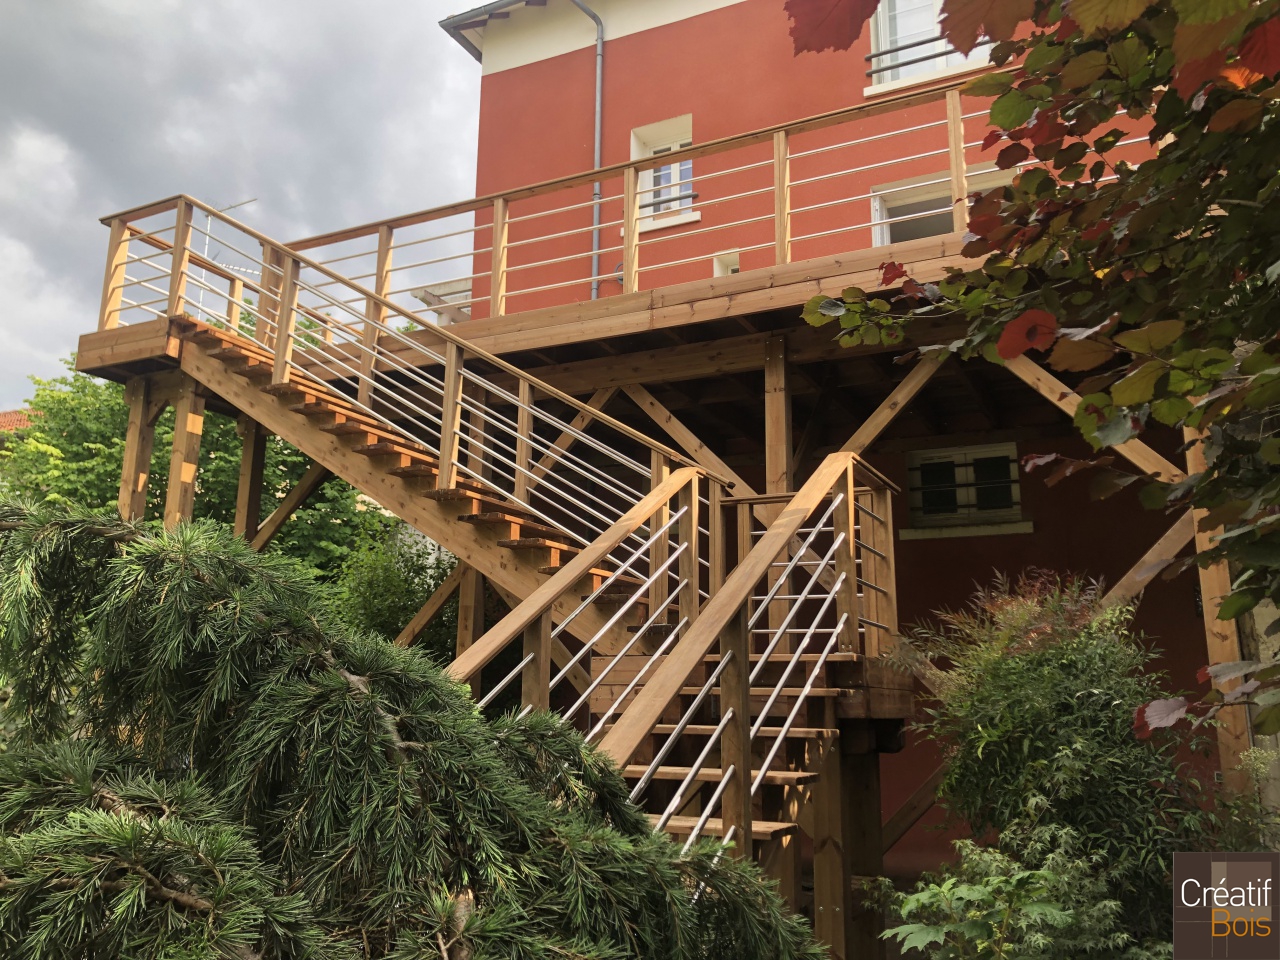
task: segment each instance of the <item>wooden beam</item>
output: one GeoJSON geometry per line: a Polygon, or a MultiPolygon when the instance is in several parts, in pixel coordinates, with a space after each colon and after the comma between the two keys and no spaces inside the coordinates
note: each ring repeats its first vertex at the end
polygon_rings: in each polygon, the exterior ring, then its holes
{"type": "Polygon", "coordinates": [[[917,395],[924,386],[929,382],[949,356],[946,352],[939,351],[924,355],[873,413],[862,423],[851,437],[841,446],[841,451],[860,454],[870,447],[893,420],[917,395]]]}
{"type": "Polygon", "coordinates": [[[131,378],[125,385],[125,401],[129,408],[129,412],[117,508],[125,521],[136,521],[145,518],[149,476],[154,444],[154,420],[149,417],[149,380],[144,376],[131,378]]]}
{"type": "MultiPolygon", "coordinates": [[[[1069,416],[1074,417],[1081,400],[1080,396],[1046,370],[1036,364],[1024,355],[1008,361],[1004,364],[1008,370],[1069,416]]],[[[1185,474],[1166,459],[1141,441],[1129,440],[1112,448],[1144,472],[1168,483],[1175,483],[1185,479],[1185,474]]]]}
{"type": "Polygon", "coordinates": [[[965,155],[965,140],[963,114],[959,87],[946,92],[947,134],[949,158],[950,183],[953,202],[952,212],[953,218],[953,232],[962,233],[966,231],[968,219],[967,191],[967,167],[965,155]]]}
{"type": "Polygon", "coordinates": [[[522,672],[521,701],[524,706],[530,706],[537,710],[548,710],[550,706],[550,682],[552,634],[553,622],[549,612],[545,612],[523,629],[523,656],[533,656],[522,672]]]}
{"type": "Polygon", "coordinates": [[[205,401],[195,381],[188,379],[175,403],[175,420],[163,525],[170,530],[191,518],[194,504],[195,488],[203,426],[205,401]]]}
{"type": "Polygon", "coordinates": [[[532,469],[531,484],[545,476],[561,458],[577,441],[577,434],[581,433],[595,418],[595,413],[602,410],[617,392],[617,387],[605,387],[596,391],[587,402],[587,406],[592,409],[579,411],[570,423],[532,469]]]}
{"type": "MultiPolygon", "coordinates": [[[[880,755],[853,733],[866,731],[867,720],[854,725],[842,725],[838,746],[841,756],[840,772],[842,783],[841,805],[843,850],[850,877],[875,877],[883,875],[883,828],[881,818],[881,784],[880,755]]],[[[879,938],[883,925],[883,917],[878,909],[856,902],[850,894],[845,902],[847,956],[871,958],[881,956],[882,942],[879,938]]]]}
{"type": "Polygon", "coordinates": [[[1174,524],[1130,569],[1105,596],[1102,602],[1104,606],[1118,605],[1130,602],[1137,598],[1145,588],[1195,537],[1195,521],[1192,513],[1188,510],[1174,524]]]}
{"type": "Polygon", "coordinates": [[[844,960],[848,955],[846,947],[846,914],[850,906],[851,879],[844,835],[842,759],[839,748],[837,743],[827,750],[819,779],[811,788],[812,814],[814,913],[814,932],[817,938],[827,945],[833,960],[844,960]]]}
{"type": "Polygon", "coordinates": [[[397,637],[394,642],[396,646],[405,647],[412,645],[429,623],[436,616],[460,585],[468,569],[466,564],[458,562],[448,576],[441,583],[397,637]]]}
{"type": "Polygon", "coordinates": [[[317,463],[312,463],[297,483],[261,525],[258,532],[250,544],[255,551],[262,551],[280,531],[284,525],[317,489],[333,475],[329,469],[317,463]]]}
{"type": "Polygon", "coordinates": [[[793,489],[793,477],[791,471],[792,446],[791,398],[787,368],[785,338],[776,337],[766,341],[764,362],[765,440],[765,493],[788,492],[793,489]]]}
{"type": "Polygon", "coordinates": [[[484,631],[484,578],[478,571],[471,567],[459,563],[459,567],[463,572],[458,586],[459,594],[455,655],[459,656],[472,646],[484,631]]]}
{"type": "Polygon", "coordinates": [[[234,529],[236,535],[252,541],[256,535],[260,524],[261,500],[263,488],[263,477],[267,432],[252,418],[242,414],[239,423],[239,431],[242,441],[242,452],[238,483],[234,529]]]}
{"type": "Polygon", "coordinates": [[[646,413],[697,463],[709,471],[730,481],[735,496],[753,496],[756,492],[717,455],[698,438],[696,434],[677,418],[644,387],[638,384],[631,384],[622,388],[624,393],[646,413]]]}
{"type": "Polygon", "coordinates": [[[919,822],[936,803],[938,791],[946,772],[946,767],[944,763],[936,769],[902,804],[885,822],[882,829],[882,849],[885,853],[898,843],[915,824],[919,822]]]}
{"type": "MultiPolygon", "coordinates": [[[[1222,600],[1232,592],[1232,581],[1226,560],[1218,560],[1206,566],[1198,566],[1202,613],[1209,664],[1243,660],[1236,620],[1218,620],[1218,613],[1222,600]]],[[[1226,785],[1239,794],[1249,787],[1249,777],[1239,768],[1243,753],[1252,746],[1252,732],[1248,706],[1244,703],[1225,707],[1218,713],[1216,729],[1218,742],[1220,768],[1226,785]]],[[[1200,432],[1184,427],[1184,439],[1190,444],[1186,455],[1188,470],[1195,475],[1208,469],[1200,432]]],[[[1194,510],[1196,553],[1202,553],[1213,548],[1215,539],[1225,531],[1223,527],[1209,527],[1205,525],[1206,510],[1194,510]]],[[[1216,685],[1224,694],[1242,684],[1242,677],[1216,685]]]]}

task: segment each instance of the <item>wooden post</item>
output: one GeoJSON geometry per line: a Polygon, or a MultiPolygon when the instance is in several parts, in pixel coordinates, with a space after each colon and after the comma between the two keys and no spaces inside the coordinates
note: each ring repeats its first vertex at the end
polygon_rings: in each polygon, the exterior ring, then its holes
{"type": "Polygon", "coordinates": [[[709,554],[708,596],[714,596],[725,580],[727,559],[726,549],[724,507],[722,502],[724,489],[719,482],[709,478],[708,542],[709,554]]]}
{"type": "MultiPolygon", "coordinates": [[[[1212,664],[1243,660],[1236,620],[1219,620],[1217,614],[1222,601],[1232,591],[1230,573],[1226,561],[1220,559],[1206,567],[1197,565],[1208,660],[1212,664]]],[[[1219,761],[1224,783],[1237,793],[1248,787],[1248,778],[1239,768],[1242,753],[1253,745],[1248,706],[1225,706],[1216,717],[1219,761]]],[[[1200,431],[1184,428],[1184,438],[1190,445],[1186,455],[1188,474],[1201,473],[1208,469],[1200,431]]],[[[1206,511],[1195,510],[1195,545],[1197,553],[1213,548],[1213,539],[1224,531],[1222,527],[1201,529],[1206,511]]],[[[1216,685],[1224,694],[1237,687],[1243,681],[1236,679],[1216,685]]]]}
{"type": "Polygon", "coordinates": [[[635,167],[626,167],[623,173],[623,269],[622,284],[624,293],[632,293],[638,291],[639,257],[639,223],[640,215],[638,181],[639,174],[635,167]]]}
{"type": "Polygon", "coordinates": [[[190,241],[192,210],[190,203],[185,200],[178,200],[175,211],[176,223],[173,241],[169,291],[166,316],[175,317],[183,315],[185,308],[185,291],[188,267],[190,260],[190,241]]]}
{"type": "Polygon", "coordinates": [[[154,423],[149,414],[149,401],[150,385],[148,379],[140,376],[131,378],[125,385],[125,398],[129,411],[118,503],[119,511],[123,520],[136,521],[145,518],[148,482],[154,442],[154,423]]]}
{"type": "Polygon", "coordinates": [[[463,359],[461,346],[449,340],[445,345],[445,363],[442,400],[437,488],[441,490],[453,489],[456,485],[458,476],[459,431],[461,420],[461,399],[463,359]]]}
{"type": "Polygon", "coordinates": [[[842,497],[833,514],[833,537],[844,533],[845,541],[836,551],[835,558],[837,576],[843,575],[845,579],[837,595],[837,615],[847,618],[845,626],[838,639],[838,649],[842,652],[863,652],[867,655],[873,655],[868,651],[861,651],[858,644],[860,605],[858,599],[859,592],[867,589],[858,585],[857,548],[857,529],[859,521],[855,500],[855,478],[854,465],[851,459],[843,476],[833,489],[833,493],[842,497]]]}
{"type": "Polygon", "coordinates": [[[320,463],[312,463],[306,470],[295,486],[290,490],[266,519],[262,521],[256,534],[251,542],[251,549],[260,552],[281,532],[288,521],[299,508],[326,482],[332,477],[332,473],[320,463]]]}
{"type": "Polygon", "coordinates": [[[786,130],[775,132],[773,141],[774,149],[775,249],[775,263],[781,265],[791,262],[791,229],[789,137],[786,130]]]}
{"type": "Polygon", "coordinates": [[[751,857],[753,853],[751,818],[752,814],[751,782],[752,772],[750,693],[750,636],[748,628],[748,607],[745,601],[738,614],[720,634],[719,642],[721,658],[730,657],[720,677],[720,713],[723,718],[731,708],[734,714],[726,725],[721,738],[722,769],[727,770],[731,763],[735,768],[735,774],[726,787],[721,800],[721,812],[725,831],[731,826],[737,826],[736,852],[739,857],[751,857]]]}
{"type": "MultiPolygon", "coordinates": [[[[845,867],[851,879],[879,877],[883,872],[883,844],[881,814],[881,790],[879,754],[874,751],[874,737],[868,720],[842,724],[839,737],[841,794],[840,801],[842,850],[845,867]]],[[[876,909],[863,906],[854,898],[850,884],[845,884],[843,902],[840,907],[845,916],[845,947],[847,957],[873,958],[883,956],[883,943],[879,938],[883,920],[876,909]]]]}
{"type": "Polygon", "coordinates": [[[122,218],[116,218],[111,221],[105,273],[104,277],[98,328],[100,331],[115,328],[119,325],[127,268],[129,240],[127,223],[122,218]]]}
{"type": "Polygon", "coordinates": [[[277,335],[274,347],[274,360],[272,376],[272,384],[280,384],[289,382],[291,374],[290,363],[294,346],[294,336],[298,295],[297,280],[299,264],[295,257],[290,256],[285,259],[281,290],[279,296],[277,335]]]}
{"type": "Polygon", "coordinates": [[[493,203],[492,249],[491,256],[492,271],[491,278],[491,315],[496,317],[506,315],[509,228],[508,219],[508,201],[500,196],[493,203]]]}
{"type": "Polygon", "coordinates": [[[239,331],[243,307],[244,291],[244,282],[238,278],[232,278],[230,282],[227,307],[226,322],[229,330],[239,331]]]}
{"type": "MultiPolygon", "coordinates": [[[[376,360],[380,327],[385,325],[387,313],[385,305],[378,299],[366,298],[366,320],[362,333],[362,350],[360,358],[360,377],[357,388],[357,401],[367,407],[371,406],[373,380],[376,375],[376,360]]],[[[376,296],[385,300],[390,289],[390,276],[392,257],[393,230],[389,225],[379,227],[373,291],[376,296]]]]}
{"type": "Polygon", "coordinates": [[[515,452],[514,498],[518,501],[526,503],[530,484],[532,437],[534,426],[533,405],[534,401],[532,382],[522,377],[518,382],[517,397],[518,401],[515,452]]]}
{"type": "Polygon", "coordinates": [[[266,443],[268,433],[261,425],[246,415],[241,415],[238,426],[242,442],[242,455],[239,476],[234,524],[234,533],[250,541],[256,537],[261,519],[261,504],[266,443]]]}
{"type": "MultiPolygon", "coordinates": [[[[791,492],[793,486],[792,457],[791,406],[786,360],[786,343],[784,338],[776,337],[766,341],[764,375],[765,422],[764,427],[765,449],[765,493],[770,494],[791,492]]],[[[772,630],[778,630],[787,614],[789,601],[781,600],[769,604],[768,623],[772,630]]],[[[781,505],[766,506],[765,515],[770,524],[781,512],[781,505]]],[[[767,578],[770,590],[778,582],[780,570],[772,567],[767,578]]],[[[782,654],[792,649],[788,637],[784,635],[775,649],[782,654]]],[[[782,592],[788,592],[784,585],[782,592]]]]}
{"type": "Polygon", "coordinates": [[[680,492],[677,499],[677,508],[685,511],[676,525],[678,543],[688,545],[677,561],[678,575],[682,581],[686,579],[690,582],[680,595],[679,604],[680,615],[691,623],[697,618],[700,607],[700,587],[701,573],[699,559],[702,555],[700,548],[700,499],[698,495],[699,478],[695,477],[680,492]]]}
{"type": "Polygon", "coordinates": [[[959,89],[947,90],[946,97],[947,125],[951,186],[953,202],[953,232],[962,233],[967,230],[968,217],[967,194],[967,170],[965,158],[963,114],[959,89]]]}
{"type": "Polygon", "coordinates": [[[488,427],[486,416],[488,405],[487,390],[479,384],[464,378],[462,393],[463,397],[471,401],[470,409],[464,411],[468,421],[467,438],[466,466],[470,477],[488,479],[492,472],[485,460],[485,450],[488,427]]]}
{"type": "Polygon", "coordinates": [[[549,611],[542,614],[526,627],[523,634],[524,656],[534,655],[522,674],[522,704],[542,710],[550,709],[550,683],[552,618],[549,611]]]}
{"type": "Polygon", "coordinates": [[[195,486],[203,424],[205,400],[197,391],[198,387],[194,380],[186,379],[175,402],[175,421],[164,515],[164,527],[170,531],[180,523],[191,518],[194,504],[195,486]]]}
{"type": "Polygon", "coordinates": [[[813,923],[815,936],[829,947],[832,960],[844,960],[848,955],[846,948],[846,929],[851,887],[849,860],[845,850],[842,793],[843,786],[841,752],[837,744],[833,744],[826,752],[818,781],[812,786],[813,812],[813,884],[814,888],[813,923]]]}
{"type": "Polygon", "coordinates": [[[262,268],[260,286],[259,312],[261,319],[261,328],[257,330],[257,341],[268,349],[273,349],[276,339],[279,311],[278,294],[281,288],[284,269],[283,264],[283,252],[264,242],[262,246],[262,268]]]}
{"type": "MultiPolygon", "coordinates": [[[[668,532],[654,541],[649,551],[649,570],[650,574],[657,570],[670,556],[670,530],[668,532]]],[[[666,481],[670,473],[670,463],[663,454],[653,450],[651,454],[651,490],[656,488],[666,481]]],[[[649,604],[651,613],[667,600],[669,577],[662,577],[649,587],[649,604]]],[[[670,517],[669,502],[664,502],[652,515],[649,521],[651,534],[669,521],[670,517]]],[[[696,585],[692,584],[685,590],[696,589],[696,585]]]]}
{"type": "Polygon", "coordinates": [[[886,592],[881,595],[884,620],[889,635],[897,634],[899,626],[897,604],[895,546],[895,533],[893,521],[893,498],[890,490],[882,487],[873,488],[871,496],[872,508],[880,519],[875,522],[881,551],[885,557],[880,558],[883,578],[882,585],[886,592]]]}
{"type": "Polygon", "coordinates": [[[477,570],[458,561],[462,571],[458,585],[459,597],[457,617],[456,646],[456,657],[460,655],[472,646],[484,631],[484,578],[477,570]]]}

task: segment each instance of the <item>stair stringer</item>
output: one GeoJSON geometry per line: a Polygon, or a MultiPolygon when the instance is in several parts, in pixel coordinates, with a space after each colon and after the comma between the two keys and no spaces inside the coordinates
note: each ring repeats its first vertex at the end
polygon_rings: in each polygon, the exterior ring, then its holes
{"type": "MultiPolygon", "coordinates": [[[[448,501],[437,501],[414,494],[410,482],[381,470],[371,459],[347,448],[338,437],[325,432],[302,415],[288,410],[284,403],[228,370],[222,363],[206,354],[199,344],[184,339],[181,347],[180,368],[189,376],[414,527],[505,590],[523,600],[548,578],[537,571],[535,564],[500,546],[471,524],[459,522],[457,509],[448,501]]],[[[584,640],[604,630],[608,618],[597,609],[587,608],[574,619],[572,633],[584,640]]],[[[581,600],[572,594],[559,597],[552,606],[553,620],[565,620],[577,607],[581,600]]],[[[625,629],[614,627],[609,639],[625,643],[625,629]]]]}

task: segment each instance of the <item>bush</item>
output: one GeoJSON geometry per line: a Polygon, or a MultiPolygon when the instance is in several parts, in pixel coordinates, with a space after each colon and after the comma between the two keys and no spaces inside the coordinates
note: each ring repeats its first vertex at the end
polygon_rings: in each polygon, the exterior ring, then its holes
{"type": "MultiPolygon", "coordinates": [[[[942,744],[949,765],[938,795],[947,810],[968,823],[977,838],[992,838],[995,859],[983,860],[972,847],[962,851],[960,864],[947,876],[968,877],[1004,858],[994,877],[1007,877],[1020,870],[1049,870],[1065,882],[1045,884],[1074,919],[1053,941],[1088,942],[1087,952],[1113,955],[1171,937],[1172,855],[1177,850],[1254,849],[1271,843],[1273,820],[1253,797],[1224,799],[1197,778],[1184,753],[1204,746],[1170,735],[1139,741],[1131,730],[1135,707],[1162,694],[1163,676],[1147,670],[1155,654],[1132,629],[1132,607],[1101,608],[1095,586],[1035,573],[1012,585],[1002,581],[976,595],[968,610],[938,614],[939,627],[917,629],[907,638],[913,651],[950,668],[939,672],[937,698],[924,733],[942,744]],[[1093,910],[1107,901],[1119,905],[1110,921],[1093,910]],[[1078,926],[1088,913],[1091,934],[1078,926]]],[[[1078,956],[1055,946],[1043,956],[1078,956]]]]}

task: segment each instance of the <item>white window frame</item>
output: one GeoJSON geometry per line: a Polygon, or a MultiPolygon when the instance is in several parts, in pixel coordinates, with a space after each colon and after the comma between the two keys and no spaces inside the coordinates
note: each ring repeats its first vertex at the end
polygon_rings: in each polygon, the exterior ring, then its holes
{"type": "Polygon", "coordinates": [[[735,275],[740,272],[740,252],[735,250],[721,252],[715,255],[713,261],[713,277],[721,277],[735,275]]]}
{"type": "MultiPolygon", "coordinates": [[[[1000,528],[1025,525],[1021,497],[1019,461],[1016,442],[912,451],[907,454],[908,478],[908,502],[911,530],[935,530],[969,528],[1000,528]],[[977,506],[977,491],[974,464],[978,459],[1005,457],[1009,462],[1009,477],[1012,505],[1003,509],[979,510],[977,506]],[[922,467],[931,463],[951,463],[955,465],[957,509],[952,513],[924,513],[924,490],[918,475],[922,467]]],[[[999,530],[994,532],[1023,532],[999,530]]]]}
{"type": "MultiPolygon", "coordinates": [[[[889,211],[891,207],[934,199],[938,200],[938,212],[950,211],[951,185],[949,176],[945,171],[877,186],[871,188],[872,246],[888,246],[891,242],[891,226],[889,211]]],[[[986,191],[1010,183],[1017,170],[1001,170],[990,165],[970,169],[966,174],[966,188],[969,194],[986,191]]],[[[940,236],[953,231],[949,230],[929,236],[940,236]]]]}
{"type": "MultiPolygon", "coordinates": [[[[695,209],[692,196],[685,196],[656,207],[643,205],[657,199],[662,199],[666,191],[671,190],[673,198],[692,193],[694,182],[692,160],[687,159],[672,164],[642,171],[638,179],[639,201],[642,205],[639,226],[641,231],[666,228],[699,221],[702,215],[695,209]]],[[[693,141],[691,113],[632,129],[631,153],[633,161],[692,146],[693,141]]]]}
{"type": "MultiPolygon", "coordinates": [[[[922,82],[937,76],[971,68],[984,62],[986,55],[986,43],[981,43],[967,56],[954,51],[948,55],[941,52],[948,48],[945,40],[939,40],[903,51],[900,58],[907,60],[930,53],[936,54],[932,59],[876,73],[868,78],[872,88],[922,82]]],[[[877,53],[899,44],[892,43],[889,35],[891,10],[896,0],[882,0],[872,18],[872,52],[877,53]]],[[[932,0],[933,12],[934,36],[941,36],[940,20],[942,0],[932,0]]],[[[870,61],[874,69],[888,64],[878,57],[870,61]]]]}

